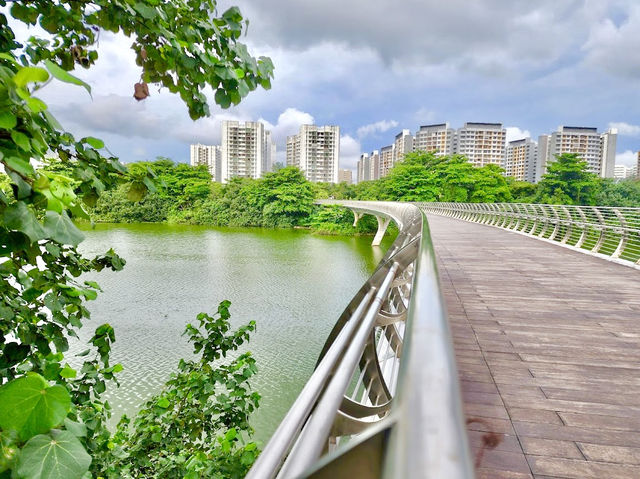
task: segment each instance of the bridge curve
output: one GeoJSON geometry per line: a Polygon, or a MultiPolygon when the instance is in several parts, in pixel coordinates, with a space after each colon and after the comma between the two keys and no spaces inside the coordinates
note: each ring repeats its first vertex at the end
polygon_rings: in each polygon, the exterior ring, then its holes
{"type": "Polygon", "coordinates": [[[378,267],[344,311],[329,338],[311,378],[248,475],[248,479],[309,477],[314,478],[468,478],[475,477],[491,479],[628,478],[640,477],[640,282],[638,271],[640,210],[609,213],[592,207],[593,222],[584,210],[563,208],[564,214],[549,206],[426,204],[418,206],[405,203],[330,201],[353,210],[356,222],[363,213],[377,216],[379,241],[391,219],[399,225],[399,234],[378,267]],[[337,443],[347,436],[347,445],[337,443]]]}

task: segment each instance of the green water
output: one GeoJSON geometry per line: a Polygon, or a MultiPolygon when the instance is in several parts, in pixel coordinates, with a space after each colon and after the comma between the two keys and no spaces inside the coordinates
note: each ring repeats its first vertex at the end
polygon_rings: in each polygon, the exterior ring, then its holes
{"type": "Polygon", "coordinates": [[[95,229],[85,229],[86,239],[80,247],[86,254],[100,254],[112,246],[128,263],[122,272],[102,272],[90,278],[98,280],[104,291],[97,300],[89,303],[92,316],[84,333],[88,335],[98,325],[108,321],[115,329],[117,339],[113,351],[113,362],[121,362],[125,369],[119,376],[121,387],[106,394],[115,411],[114,422],[123,413],[131,414],[162,385],[181,357],[190,356],[190,347],[181,335],[186,323],[193,321],[199,311],[214,312],[222,299],[230,299],[233,325],[239,325],[255,319],[257,326],[248,347],[256,357],[260,371],[252,385],[264,397],[253,419],[257,439],[267,441],[310,375],[326,337],[347,303],[375,268],[391,238],[387,238],[383,248],[371,248],[371,237],[336,237],[318,236],[299,230],[239,229],[150,224],[116,225],[98,224],[95,229]]]}

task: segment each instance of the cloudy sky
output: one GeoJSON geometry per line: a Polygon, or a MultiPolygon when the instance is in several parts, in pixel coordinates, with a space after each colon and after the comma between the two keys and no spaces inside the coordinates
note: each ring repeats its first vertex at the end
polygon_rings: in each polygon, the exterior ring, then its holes
{"type": "Polygon", "coordinates": [[[348,0],[226,0],[219,3],[220,11],[235,3],[250,20],[249,32],[243,39],[254,55],[269,55],[276,67],[272,90],[252,92],[242,104],[226,111],[212,105],[212,117],[192,122],[177,96],[153,88],[151,97],[138,104],[132,97],[134,84],[140,75],[126,37],[101,34],[98,66],[77,74],[93,86],[93,100],[77,87],[49,84],[42,95],[63,125],[79,135],[90,133],[106,140],[111,150],[125,161],[152,159],[160,155],[187,162],[190,142],[219,143],[221,119],[263,120],[272,128],[281,159],[286,135],[296,133],[301,123],[336,124],[341,127],[341,166],[354,169],[359,154],[388,145],[403,127],[414,132],[420,125],[445,121],[458,128],[466,121],[503,122],[511,139],[551,132],[561,125],[618,128],[618,163],[631,165],[640,146],[640,1],[636,0],[348,0]]]}

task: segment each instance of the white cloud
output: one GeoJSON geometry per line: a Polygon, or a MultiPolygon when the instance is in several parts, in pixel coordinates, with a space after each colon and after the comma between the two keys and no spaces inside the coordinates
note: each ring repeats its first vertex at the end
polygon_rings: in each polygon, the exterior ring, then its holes
{"type": "Polygon", "coordinates": [[[618,134],[622,136],[630,136],[635,137],[640,136],[640,126],[636,125],[629,124],[624,122],[609,122],[609,128],[614,128],[618,130],[618,134]]]}
{"type": "Polygon", "coordinates": [[[382,133],[387,131],[398,126],[398,122],[394,120],[382,120],[377,122],[365,125],[358,128],[357,133],[357,137],[361,138],[378,133],[382,133]]]}
{"type": "Polygon", "coordinates": [[[585,62],[592,67],[599,69],[606,69],[610,74],[638,78],[640,67],[640,37],[637,33],[640,29],[640,8],[635,1],[626,10],[625,20],[617,24],[610,18],[606,17],[600,19],[591,26],[589,36],[582,49],[586,54],[585,62]]]}
{"type": "Polygon", "coordinates": [[[618,165],[620,164],[628,167],[632,167],[636,165],[638,157],[637,158],[637,153],[630,150],[627,150],[622,153],[616,154],[616,159],[615,164],[618,165]]]}
{"type": "Polygon", "coordinates": [[[341,135],[340,142],[340,168],[345,169],[356,170],[357,166],[357,161],[359,160],[361,152],[361,143],[350,135],[341,135]]]}
{"type": "Polygon", "coordinates": [[[286,144],[286,137],[298,133],[301,125],[308,124],[314,124],[314,118],[311,114],[299,110],[295,108],[290,107],[280,114],[275,125],[261,118],[260,119],[272,133],[272,137],[278,147],[284,147],[286,144]]]}
{"type": "Polygon", "coordinates": [[[524,138],[531,137],[530,131],[526,130],[522,130],[518,127],[505,127],[506,131],[506,141],[507,143],[511,141],[519,140],[524,138]]]}

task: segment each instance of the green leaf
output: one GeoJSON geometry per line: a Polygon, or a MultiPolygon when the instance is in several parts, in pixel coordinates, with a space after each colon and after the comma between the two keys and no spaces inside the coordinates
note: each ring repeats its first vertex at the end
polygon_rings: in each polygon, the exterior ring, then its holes
{"type": "Polygon", "coordinates": [[[67,364],[66,364],[64,368],[59,373],[61,377],[66,378],[74,378],[77,376],[77,372],[67,364]]]}
{"type": "Polygon", "coordinates": [[[62,244],[68,244],[76,246],[84,240],[84,236],[74,224],[65,212],[61,214],[53,211],[47,211],[45,216],[44,225],[44,229],[47,236],[62,244]]]}
{"type": "Polygon", "coordinates": [[[22,177],[16,172],[12,171],[8,171],[7,174],[12,179],[12,183],[14,184],[17,190],[17,199],[21,200],[31,195],[32,189],[30,185],[22,179],[22,177]]]}
{"type": "Polygon", "coordinates": [[[231,103],[231,100],[227,93],[222,89],[217,89],[214,98],[216,103],[220,105],[223,109],[225,109],[229,107],[231,103]]]}
{"type": "Polygon", "coordinates": [[[11,137],[18,147],[27,152],[31,151],[31,145],[28,138],[25,134],[18,131],[12,130],[11,133],[11,137]]]}
{"type": "Polygon", "coordinates": [[[45,232],[42,226],[38,221],[34,213],[28,208],[24,202],[19,201],[7,207],[4,213],[4,222],[6,227],[10,229],[19,231],[27,235],[32,242],[34,242],[45,237],[45,232]]]}
{"type": "Polygon", "coordinates": [[[91,457],[86,451],[78,439],[70,431],[63,431],[53,430],[49,435],[39,435],[29,440],[22,450],[19,457],[16,470],[18,476],[31,479],[81,479],[88,470],[91,463],[91,457]]]}
{"type": "Polygon", "coordinates": [[[134,9],[144,17],[144,18],[149,19],[153,19],[157,14],[157,10],[151,6],[146,5],[140,2],[138,2],[134,5],[134,9]]]}
{"type": "Polygon", "coordinates": [[[65,387],[60,385],[49,387],[45,379],[37,374],[28,374],[27,376],[12,380],[0,388],[0,427],[4,430],[15,430],[22,440],[27,440],[37,434],[41,434],[48,431],[62,422],[66,416],[71,406],[71,399],[69,393],[65,387]]]}
{"type": "Polygon", "coordinates": [[[5,164],[13,170],[18,172],[25,176],[35,175],[35,171],[30,163],[26,160],[20,158],[14,157],[9,157],[4,159],[5,164]]]}
{"type": "Polygon", "coordinates": [[[86,437],[87,433],[87,427],[82,423],[73,421],[69,418],[65,418],[64,423],[66,430],[70,432],[77,437],[86,437]]]}
{"type": "Polygon", "coordinates": [[[28,83],[39,82],[43,82],[49,79],[49,73],[45,69],[37,67],[23,67],[15,74],[14,79],[15,84],[19,87],[25,87],[28,83]]]}
{"type": "Polygon", "coordinates": [[[127,198],[131,201],[137,202],[142,200],[146,195],[148,190],[144,183],[138,182],[132,182],[127,193],[127,198]]]}
{"type": "Polygon", "coordinates": [[[45,110],[43,114],[47,120],[55,129],[62,130],[62,126],[57,120],[49,111],[50,110],[45,110]]]}
{"type": "Polygon", "coordinates": [[[31,112],[37,113],[41,112],[47,109],[47,105],[43,101],[38,98],[34,97],[31,97],[26,100],[27,106],[33,111],[31,112]]]}
{"type": "Polygon", "coordinates": [[[93,137],[85,137],[87,138],[83,138],[83,141],[87,143],[91,146],[96,149],[100,149],[104,148],[105,145],[103,141],[97,138],[93,137]]]}
{"type": "Polygon", "coordinates": [[[91,87],[87,83],[72,75],[68,72],[53,62],[49,60],[44,61],[46,67],[53,76],[57,79],[63,82],[78,85],[84,87],[91,95],[91,87]]]}
{"type": "Polygon", "coordinates": [[[170,403],[168,399],[163,397],[157,401],[157,406],[161,408],[165,409],[169,407],[170,403]]]}
{"type": "Polygon", "coordinates": [[[0,114],[0,128],[9,129],[16,127],[17,123],[17,119],[15,115],[8,111],[2,111],[0,114]]]}

